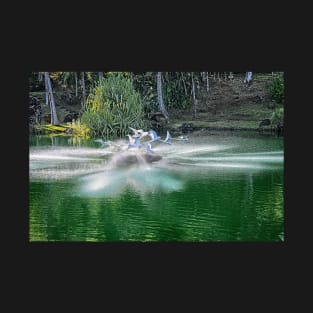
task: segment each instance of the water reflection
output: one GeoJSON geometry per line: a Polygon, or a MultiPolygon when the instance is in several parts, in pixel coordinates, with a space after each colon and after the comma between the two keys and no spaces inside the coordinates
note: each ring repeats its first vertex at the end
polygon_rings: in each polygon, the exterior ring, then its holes
{"type": "Polygon", "coordinates": [[[282,143],[277,141],[229,137],[225,138],[205,138],[192,140],[188,143],[178,143],[172,146],[161,144],[155,146],[155,150],[163,156],[162,160],[152,164],[120,168],[111,161],[115,153],[109,149],[103,149],[90,143],[81,142],[79,147],[67,146],[61,139],[53,144],[37,140],[38,145],[31,146],[29,155],[30,189],[30,240],[35,241],[199,241],[280,241],[284,239],[283,182],[283,171],[284,159],[282,143]]]}
{"type": "Polygon", "coordinates": [[[139,194],[143,195],[148,192],[154,192],[160,190],[167,192],[178,190],[183,187],[183,182],[173,175],[166,172],[160,169],[150,167],[150,168],[139,166],[126,169],[118,169],[106,170],[99,173],[87,175],[81,178],[80,181],[82,185],[79,189],[82,195],[87,196],[117,196],[124,192],[128,188],[130,188],[139,194]]]}

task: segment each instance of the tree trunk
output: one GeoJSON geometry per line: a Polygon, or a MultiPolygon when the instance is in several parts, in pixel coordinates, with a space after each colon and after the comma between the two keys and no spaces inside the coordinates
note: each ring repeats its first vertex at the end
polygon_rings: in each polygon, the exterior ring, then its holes
{"type": "Polygon", "coordinates": [[[161,72],[158,72],[157,75],[157,90],[159,106],[162,113],[167,120],[168,118],[168,114],[163,101],[162,90],[162,76],[161,72]]]}
{"type": "Polygon", "coordinates": [[[246,73],[245,77],[244,82],[247,86],[251,85],[252,81],[252,72],[246,72],[246,73]]]}
{"type": "Polygon", "coordinates": [[[45,91],[46,105],[49,105],[49,94],[48,87],[48,83],[46,75],[45,76],[45,91]]]}
{"type": "Polygon", "coordinates": [[[194,106],[194,116],[196,119],[196,101],[195,92],[195,88],[194,77],[193,72],[191,72],[192,84],[192,91],[194,106]]]}
{"type": "Polygon", "coordinates": [[[54,125],[58,125],[59,123],[58,118],[56,113],[56,109],[54,99],[51,83],[50,77],[48,72],[45,72],[45,76],[48,87],[49,96],[50,100],[51,120],[51,124],[54,125]]]}
{"type": "Polygon", "coordinates": [[[99,80],[103,79],[103,72],[98,72],[99,74],[99,80]]]}
{"type": "Polygon", "coordinates": [[[185,74],[181,73],[182,80],[185,93],[185,94],[187,98],[188,94],[185,81],[184,79],[184,75],[185,74]]]}
{"type": "Polygon", "coordinates": [[[209,92],[209,79],[208,72],[206,72],[206,88],[208,94],[209,92]]]}
{"type": "Polygon", "coordinates": [[[85,84],[84,76],[84,72],[82,72],[82,83],[81,81],[82,86],[83,100],[83,106],[85,105],[86,99],[85,84]]]}
{"type": "Polygon", "coordinates": [[[75,80],[75,94],[77,98],[78,95],[78,81],[77,72],[74,72],[75,80]]]}
{"type": "Polygon", "coordinates": [[[205,82],[206,72],[201,72],[200,74],[202,82],[205,82]]]}

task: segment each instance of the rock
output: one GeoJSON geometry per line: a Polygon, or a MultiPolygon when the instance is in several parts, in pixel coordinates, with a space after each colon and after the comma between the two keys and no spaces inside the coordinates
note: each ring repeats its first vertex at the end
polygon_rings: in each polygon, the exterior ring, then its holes
{"type": "Polygon", "coordinates": [[[152,128],[158,130],[158,131],[162,131],[167,123],[167,121],[163,114],[160,112],[154,112],[156,113],[152,113],[148,114],[148,118],[150,119],[152,128]]]}
{"type": "Polygon", "coordinates": [[[259,124],[259,128],[263,126],[270,126],[271,124],[271,120],[269,119],[266,119],[262,120],[259,124]]]}
{"type": "Polygon", "coordinates": [[[78,118],[79,114],[76,112],[70,112],[69,114],[65,116],[64,121],[65,122],[72,122],[73,118],[74,120],[78,118]]]}
{"type": "Polygon", "coordinates": [[[252,101],[256,103],[261,103],[264,99],[264,97],[260,95],[255,95],[257,96],[253,97],[252,101]]]}
{"type": "Polygon", "coordinates": [[[124,152],[119,154],[115,155],[112,161],[116,166],[125,167],[123,166],[138,165],[148,163],[156,162],[162,159],[162,158],[159,154],[140,153],[124,152]]]}
{"type": "Polygon", "coordinates": [[[192,123],[183,123],[182,126],[182,132],[185,133],[191,132],[195,129],[194,128],[192,123]]]}

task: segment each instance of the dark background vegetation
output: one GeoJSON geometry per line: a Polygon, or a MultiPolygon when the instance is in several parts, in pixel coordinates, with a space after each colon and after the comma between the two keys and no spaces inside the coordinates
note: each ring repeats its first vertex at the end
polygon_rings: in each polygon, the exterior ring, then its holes
{"type": "Polygon", "coordinates": [[[44,72],[31,72],[29,76],[29,101],[30,105],[29,124],[30,133],[45,129],[51,132],[62,131],[68,135],[74,133],[82,135],[77,124],[84,125],[89,128],[91,137],[119,137],[126,135],[130,127],[141,128],[152,128],[162,132],[166,130],[179,133],[187,131],[220,130],[270,130],[281,135],[284,124],[284,95],[285,89],[284,72],[253,73],[252,82],[245,83],[246,72],[159,72],[160,78],[158,82],[158,72],[52,72],[48,73],[52,85],[53,102],[47,94],[44,72]],[[51,117],[51,104],[56,107],[56,118],[51,117]],[[65,128],[48,127],[48,123],[65,128]]]}

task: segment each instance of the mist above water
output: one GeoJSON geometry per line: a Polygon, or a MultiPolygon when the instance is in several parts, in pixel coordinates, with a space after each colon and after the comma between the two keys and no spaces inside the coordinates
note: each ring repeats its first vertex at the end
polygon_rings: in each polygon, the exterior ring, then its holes
{"type": "Polygon", "coordinates": [[[159,189],[171,192],[183,188],[182,175],[188,178],[188,173],[197,173],[203,175],[212,171],[224,171],[229,173],[233,171],[255,171],[276,169],[283,166],[284,157],[283,150],[265,151],[237,152],[239,146],[234,142],[220,143],[222,144],[212,143],[197,142],[192,140],[188,142],[179,142],[169,145],[156,142],[153,147],[154,151],[162,156],[162,160],[152,163],[146,163],[142,156],[145,151],[136,148],[126,151],[125,146],[118,153],[111,147],[102,148],[82,147],[31,147],[29,155],[30,180],[55,180],[79,178],[77,182],[79,192],[83,195],[91,195],[95,196],[104,195],[114,196],[119,194],[127,188],[131,188],[142,194],[148,192],[153,192],[159,189]],[[128,154],[135,155],[138,161],[135,165],[120,167],[121,161],[128,154]]]}

